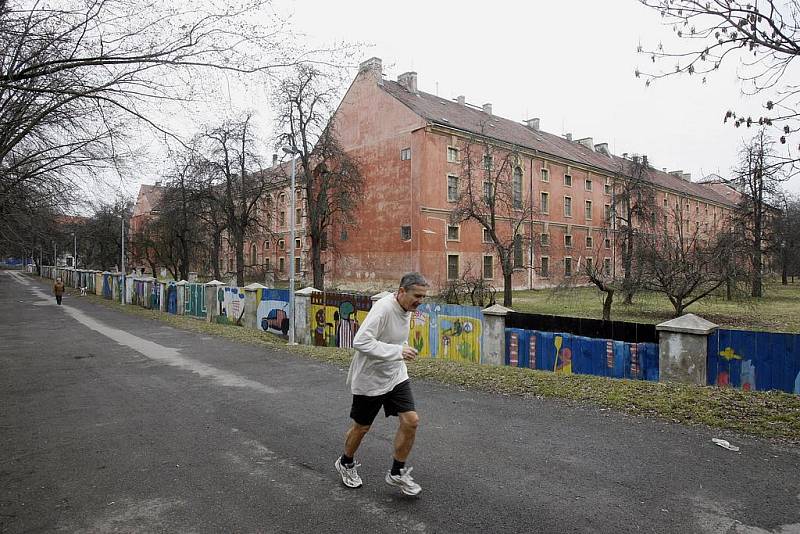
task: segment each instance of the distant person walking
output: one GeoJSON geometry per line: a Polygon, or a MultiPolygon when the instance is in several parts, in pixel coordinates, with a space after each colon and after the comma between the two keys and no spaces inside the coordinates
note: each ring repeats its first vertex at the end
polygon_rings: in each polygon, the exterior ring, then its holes
{"type": "Polygon", "coordinates": [[[400,489],[405,495],[418,495],[422,489],[411,476],[412,467],[405,467],[405,463],[412,449],[419,421],[415,406],[405,361],[416,359],[417,351],[406,343],[409,337],[411,316],[427,295],[428,281],[419,273],[413,272],[403,275],[397,292],[386,296],[376,302],[359,328],[353,340],[354,355],[349,370],[347,380],[353,396],[350,414],[353,422],[346,434],[344,452],[334,465],[346,487],[355,488],[362,487],[362,481],[356,469],[361,465],[355,462],[354,455],[382,406],[386,417],[395,416],[399,417],[399,426],[394,441],[393,462],[390,470],[384,478],[387,483],[400,489]]]}
{"type": "Polygon", "coordinates": [[[65,289],[64,283],[60,277],[56,279],[53,287],[53,291],[55,295],[58,305],[61,305],[63,296],[65,289]]]}

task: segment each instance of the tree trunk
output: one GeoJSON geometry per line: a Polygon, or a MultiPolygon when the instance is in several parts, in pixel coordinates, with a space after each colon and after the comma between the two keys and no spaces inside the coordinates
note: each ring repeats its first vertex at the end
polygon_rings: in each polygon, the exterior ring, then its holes
{"type": "Polygon", "coordinates": [[[220,263],[221,239],[221,235],[219,232],[215,232],[213,236],[212,252],[211,257],[211,264],[213,271],[215,280],[221,280],[220,263]]]}
{"type": "Polygon", "coordinates": [[[506,267],[504,264],[503,273],[504,282],[503,301],[503,306],[510,308],[512,305],[512,275],[513,271],[510,266],[506,267]]]}
{"type": "Polygon", "coordinates": [[[730,278],[726,278],[726,300],[731,301],[732,299],[732,282],[730,278]]]}
{"type": "Polygon", "coordinates": [[[787,265],[788,261],[788,255],[785,247],[781,252],[781,282],[784,286],[788,285],[788,269],[787,265]]]}
{"type": "MultiPolygon", "coordinates": [[[[324,291],[324,271],[321,259],[321,231],[316,231],[313,227],[311,230],[311,261],[312,265],[313,287],[321,291],[324,291]]],[[[314,220],[310,222],[314,225],[314,220]]]]}
{"type": "Polygon", "coordinates": [[[614,289],[608,289],[606,293],[603,304],[603,321],[611,321],[611,313],[614,293],[614,289]]]}
{"type": "Polygon", "coordinates": [[[236,259],[236,283],[238,287],[244,286],[244,245],[243,238],[238,236],[235,237],[236,259]]]}

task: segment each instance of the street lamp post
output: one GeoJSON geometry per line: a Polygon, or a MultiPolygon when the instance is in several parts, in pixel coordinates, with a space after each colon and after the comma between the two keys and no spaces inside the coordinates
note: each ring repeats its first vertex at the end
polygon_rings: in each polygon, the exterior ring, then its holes
{"type": "Polygon", "coordinates": [[[296,164],[296,155],[300,152],[294,147],[283,147],[283,151],[291,156],[292,160],[291,164],[290,201],[290,252],[289,287],[289,316],[290,320],[289,329],[289,345],[296,344],[295,339],[295,271],[295,227],[296,223],[295,206],[296,201],[295,194],[296,164]]]}
{"type": "Polygon", "coordinates": [[[74,240],[74,245],[73,264],[73,268],[77,270],[77,237],[75,232],[71,232],[74,240]]]}

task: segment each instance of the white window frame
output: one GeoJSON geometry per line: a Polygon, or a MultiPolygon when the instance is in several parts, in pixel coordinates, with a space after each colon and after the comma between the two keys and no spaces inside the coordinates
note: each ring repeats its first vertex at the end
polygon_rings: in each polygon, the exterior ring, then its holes
{"type": "Polygon", "coordinates": [[[484,255],[482,259],[482,263],[481,270],[482,279],[489,280],[494,280],[494,255],[484,255]],[[491,264],[491,271],[490,276],[486,276],[486,260],[489,259],[491,264]]]}
{"type": "Polygon", "coordinates": [[[400,150],[400,160],[403,161],[410,161],[411,159],[411,149],[412,148],[408,147],[400,150]]]}
{"type": "Polygon", "coordinates": [[[447,163],[459,163],[459,148],[451,146],[447,146],[446,153],[447,163]]]}
{"type": "Polygon", "coordinates": [[[447,241],[456,242],[460,241],[460,225],[447,225],[447,236],[446,234],[447,241]],[[451,237],[451,230],[455,228],[455,238],[451,237]]]}
{"type": "Polygon", "coordinates": [[[446,272],[447,280],[457,280],[460,276],[460,254],[446,254],[446,272]],[[450,277],[450,258],[452,257],[456,258],[456,273],[455,277],[450,277]]]}
{"type": "Polygon", "coordinates": [[[563,196],[563,216],[566,218],[572,218],[572,197],[567,195],[563,196]]]}
{"type": "Polygon", "coordinates": [[[447,193],[447,202],[458,202],[460,184],[459,186],[459,176],[452,174],[447,174],[447,185],[446,183],[447,190],[446,195],[447,193]],[[451,180],[454,180],[455,186],[455,196],[451,198],[451,180]]]}

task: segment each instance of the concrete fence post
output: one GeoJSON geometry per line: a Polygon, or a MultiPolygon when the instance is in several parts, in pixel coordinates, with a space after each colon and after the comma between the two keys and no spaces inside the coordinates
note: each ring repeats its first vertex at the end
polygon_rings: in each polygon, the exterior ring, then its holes
{"type": "Polygon", "coordinates": [[[483,318],[483,341],[481,363],[492,365],[503,365],[505,360],[505,327],[507,314],[513,310],[497,304],[487,308],[482,310],[483,318]]]}
{"type": "Polygon", "coordinates": [[[708,337],[719,326],[691,313],[657,325],[656,328],[659,334],[659,381],[671,381],[697,385],[707,385],[707,351],[708,337]]]}
{"type": "Polygon", "coordinates": [[[244,287],[245,293],[245,311],[242,323],[245,328],[259,329],[257,322],[258,307],[260,302],[260,298],[259,290],[268,289],[264,285],[257,283],[253,283],[244,287]]]}
{"type": "Polygon", "coordinates": [[[218,293],[219,293],[219,288],[225,286],[221,281],[213,280],[204,285],[206,310],[206,318],[207,322],[214,322],[219,315],[220,305],[218,293]]]}
{"type": "Polygon", "coordinates": [[[189,283],[185,280],[181,280],[176,283],[176,315],[185,315],[185,297],[186,287],[189,283]]]}
{"type": "Polygon", "coordinates": [[[311,295],[320,291],[312,287],[307,287],[295,292],[294,322],[295,328],[295,340],[298,344],[307,345],[312,345],[311,326],[310,313],[311,315],[311,295]]]}

